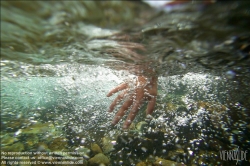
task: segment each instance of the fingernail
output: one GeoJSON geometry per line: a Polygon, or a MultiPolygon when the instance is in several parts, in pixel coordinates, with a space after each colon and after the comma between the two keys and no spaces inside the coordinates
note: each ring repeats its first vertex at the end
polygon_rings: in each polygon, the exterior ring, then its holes
{"type": "Polygon", "coordinates": [[[120,117],[119,116],[115,116],[112,122],[113,125],[114,123],[114,125],[118,123],[120,119],[120,117]]]}
{"type": "Polygon", "coordinates": [[[123,125],[123,129],[128,129],[129,126],[127,125],[123,125]]]}

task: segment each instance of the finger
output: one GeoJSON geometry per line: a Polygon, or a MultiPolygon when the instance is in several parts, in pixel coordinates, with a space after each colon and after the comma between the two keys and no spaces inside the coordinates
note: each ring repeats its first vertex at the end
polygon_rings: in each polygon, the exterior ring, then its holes
{"type": "Polygon", "coordinates": [[[107,97],[109,97],[113,95],[115,93],[122,90],[127,88],[128,86],[128,84],[126,83],[125,83],[118,85],[118,86],[110,91],[107,95],[107,97]]]}
{"type": "Polygon", "coordinates": [[[153,97],[149,100],[146,111],[146,115],[151,114],[153,114],[151,113],[155,110],[154,109],[156,102],[156,97],[153,97]]]}
{"type": "Polygon", "coordinates": [[[116,114],[112,122],[113,125],[116,125],[125,114],[126,110],[128,110],[128,108],[132,105],[133,101],[134,100],[130,99],[128,100],[127,100],[116,114]]]}
{"type": "Polygon", "coordinates": [[[125,122],[124,123],[123,128],[126,129],[129,127],[137,114],[140,108],[142,101],[143,101],[141,97],[139,101],[138,99],[134,104],[125,122]],[[138,101],[140,102],[137,102],[138,101]]]}
{"type": "Polygon", "coordinates": [[[122,100],[127,92],[127,91],[126,89],[123,93],[119,94],[111,104],[109,108],[109,112],[112,112],[117,104],[122,100]]]}

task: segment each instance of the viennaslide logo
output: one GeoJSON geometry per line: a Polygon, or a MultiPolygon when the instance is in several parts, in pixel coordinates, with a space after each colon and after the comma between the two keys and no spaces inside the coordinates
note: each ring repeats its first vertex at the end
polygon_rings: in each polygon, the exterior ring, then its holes
{"type": "Polygon", "coordinates": [[[220,159],[224,161],[236,161],[236,166],[238,163],[238,161],[247,161],[246,156],[247,152],[248,154],[247,150],[243,151],[239,149],[239,145],[238,148],[234,150],[221,150],[220,153],[220,159]]]}

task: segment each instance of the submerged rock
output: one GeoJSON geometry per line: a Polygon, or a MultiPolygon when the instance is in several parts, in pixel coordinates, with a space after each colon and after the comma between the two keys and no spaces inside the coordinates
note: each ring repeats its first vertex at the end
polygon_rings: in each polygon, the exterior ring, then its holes
{"type": "Polygon", "coordinates": [[[89,158],[90,153],[90,149],[89,149],[85,147],[81,146],[75,149],[75,151],[79,153],[83,154],[84,158],[89,158]]]}
{"type": "Polygon", "coordinates": [[[109,158],[102,153],[100,153],[94,156],[94,157],[89,160],[89,165],[92,166],[100,166],[102,164],[106,165],[105,166],[109,165],[110,161],[109,158]]]}
{"type": "Polygon", "coordinates": [[[41,142],[37,143],[37,151],[42,152],[47,152],[45,151],[49,152],[50,150],[47,145],[47,144],[44,143],[44,142],[41,142]]]}
{"type": "Polygon", "coordinates": [[[185,164],[178,163],[170,160],[166,160],[161,158],[159,158],[154,162],[154,166],[185,166],[185,164]]]}
{"type": "Polygon", "coordinates": [[[27,139],[26,142],[26,143],[28,146],[32,146],[37,143],[38,143],[39,139],[37,135],[33,134],[30,134],[27,139]]]}
{"type": "Polygon", "coordinates": [[[21,130],[23,134],[29,134],[34,133],[32,134],[44,133],[49,132],[51,133],[55,131],[55,128],[53,124],[49,122],[47,123],[37,123],[27,127],[28,128],[25,128],[21,130]]]}
{"type": "Polygon", "coordinates": [[[144,133],[147,131],[148,127],[148,123],[144,121],[139,122],[136,126],[136,128],[139,132],[144,133]]]}
{"type": "MultiPolygon", "coordinates": [[[[19,129],[24,126],[26,126],[31,122],[27,119],[23,118],[19,118],[15,119],[8,119],[8,121],[2,124],[2,130],[7,129],[9,131],[15,131],[19,129]]],[[[7,117],[4,116],[0,118],[2,118],[2,122],[3,120],[4,122],[5,118],[7,119],[7,117]]]]}
{"type": "Polygon", "coordinates": [[[111,152],[113,149],[114,151],[114,145],[112,144],[112,140],[107,137],[103,137],[102,140],[102,147],[104,154],[111,152]]]}
{"type": "Polygon", "coordinates": [[[91,151],[95,154],[102,153],[102,151],[99,145],[95,143],[91,144],[91,151]]]}
{"type": "Polygon", "coordinates": [[[177,108],[176,105],[175,105],[172,103],[168,102],[167,104],[166,102],[166,110],[165,108],[166,112],[170,112],[168,111],[172,112],[176,111],[177,108]]]}
{"type": "Polygon", "coordinates": [[[14,145],[4,147],[1,149],[2,151],[11,152],[20,152],[24,151],[25,147],[24,146],[21,142],[17,142],[17,143],[12,144],[14,145]]]}
{"type": "Polygon", "coordinates": [[[49,149],[53,151],[59,151],[67,148],[67,139],[66,139],[62,137],[63,138],[59,137],[57,138],[55,138],[49,146],[49,149]]]}
{"type": "Polygon", "coordinates": [[[137,166],[148,166],[148,164],[144,162],[140,162],[135,165],[137,166]]]}
{"type": "Polygon", "coordinates": [[[1,136],[1,146],[4,146],[12,144],[16,141],[18,141],[18,139],[14,137],[9,134],[4,134],[6,135],[1,136]]]}
{"type": "Polygon", "coordinates": [[[184,150],[182,149],[177,149],[175,150],[169,151],[167,157],[168,158],[172,160],[176,160],[178,158],[182,158],[184,155],[184,150]]]}

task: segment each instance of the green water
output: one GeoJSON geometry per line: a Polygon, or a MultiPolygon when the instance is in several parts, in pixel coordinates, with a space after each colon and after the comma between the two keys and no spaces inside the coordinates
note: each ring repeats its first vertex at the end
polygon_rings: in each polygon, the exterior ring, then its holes
{"type": "MultiPolygon", "coordinates": [[[[249,72],[250,52],[250,4],[244,1],[225,3],[219,2],[212,4],[188,3],[170,11],[155,9],[142,2],[117,1],[1,1],[1,155],[7,156],[4,152],[23,152],[12,156],[16,157],[25,156],[30,159],[15,160],[21,166],[21,161],[34,162],[29,165],[36,165],[40,162],[50,162],[42,165],[56,165],[52,159],[40,159],[34,152],[44,152],[46,157],[61,156],[57,161],[71,161],[78,162],[82,165],[160,165],[178,164],[193,165],[223,165],[236,164],[235,160],[224,160],[220,155],[223,150],[250,150],[249,126],[250,91],[249,86],[250,76],[249,72]],[[122,127],[125,117],[115,126],[111,125],[112,120],[122,103],[117,105],[116,111],[107,113],[110,104],[116,96],[106,97],[108,92],[122,82],[126,82],[139,75],[143,75],[147,77],[158,77],[158,93],[155,108],[152,115],[145,116],[146,104],[142,105],[138,114],[128,130],[123,130],[122,127]],[[74,160],[65,159],[72,156],[80,157],[74,160]],[[59,155],[51,154],[56,151],[59,155]],[[26,156],[25,152],[31,152],[26,156]]],[[[250,157],[248,152],[245,160],[239,160],[238,165],[248,165],[250,157]]],[[[2,158],[1,165],[10,165],[13,160],[2,158]]]]}

